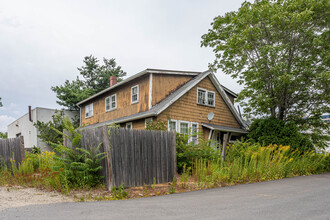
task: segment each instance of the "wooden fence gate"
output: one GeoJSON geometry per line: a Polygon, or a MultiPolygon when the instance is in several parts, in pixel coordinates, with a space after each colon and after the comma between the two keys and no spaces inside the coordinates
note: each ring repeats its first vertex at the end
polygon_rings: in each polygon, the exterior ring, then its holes
{"type": "Polygon", "coordinates": [[[7,167],[11,167],[11,164],[10,159],[14,159],[16,162],[16,164],[20,163],[24,160],[25,156],[24,147],[24,141],[23,136],[19,136],[21,137],[2,139],[0,139],[0,167],[3,159],[4,161],[2,162],[6,163],[7,167]]]}
{"type": "Polygon", "coordinates": [[[107,153],[107,158],[101,162],[103,168],[101,172],[104,177],[104,181],[110,190],[114,185],[117,187],[123,184],[128,187],[139,186],[146,184],[169,182],[172,181],[176,173],[176,136],[175,132],[159,131],[140,130],[117,128],[110,128],[104,126],[95,128],[81,130],[82,139],[81,144],[84,149],[96,148],[101,143],[100,151],[107,153]]]}

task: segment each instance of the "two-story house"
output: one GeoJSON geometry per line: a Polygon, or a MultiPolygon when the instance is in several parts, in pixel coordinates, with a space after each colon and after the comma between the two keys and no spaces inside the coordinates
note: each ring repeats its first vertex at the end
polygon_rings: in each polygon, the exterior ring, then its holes
{"type": "MultiPolygon", "coordinates": [[[[183,133],[187,133],[191,131],[202,134],[204,139],[211,139],[221,143],[224,133],[230,134],[233,139],[246,133],[244,122],[234,107],[234,99],[238,96],[233,92],[219,83],[215,75],[210,71],[200,72],[180,71],[151,69],[147,69],[118,83],[115,77],[110,78],[110,87],[76,104],[80,107],[80,117],[81,125],[89,127],[93,127],[116,123],[123,127],[134,129],[144,129],[148,121],[155,120],[160,120],[167,123],[168,130],[183,133]]],[[[194,134],[190,141],[198,142],[198,136],[194,134]]]]}

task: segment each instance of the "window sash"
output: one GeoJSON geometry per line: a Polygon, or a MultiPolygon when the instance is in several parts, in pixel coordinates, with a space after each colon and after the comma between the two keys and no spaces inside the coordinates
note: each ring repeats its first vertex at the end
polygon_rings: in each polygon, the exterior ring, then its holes
{"type": "Polygon", "coordinates": [[[176,133],[177,129],[177,121],[175,120],[169,120],[168,123],[168,131],[175,131],[176,133]]]}
{"type": "Polygon", "coordinates": [[[187,122],[180,122],[180,133],[183,134],[188,134],[189,130],[189,123],[187,122]]]}
{"type": "Polygon", "coordinates": [[[108,111],[113,110],[117,108],[117,101],[116,94],[115,94],[113,95],[112,95],[106,98],[106,111],[108,111]]]}
{"type": "Polygon", "coordinates": [[[93,102],[92,104],[86,105],[85,108],[85,118],[88,118],[93,116],[93,102]]]}
{"type": "Polygon", "coordinates": [[[131,87],[131,104],[136,103],[138,102],[139,88],[139,86],[137,85],[133,87],[131,87]]]}
{"type": "Polygon", "coordinates": [[[206,90],[207,89],[197,88],[197,104],[206,105],[206,106],[210,106],[214,107],[215,105],[215,92],[206,90]]]}

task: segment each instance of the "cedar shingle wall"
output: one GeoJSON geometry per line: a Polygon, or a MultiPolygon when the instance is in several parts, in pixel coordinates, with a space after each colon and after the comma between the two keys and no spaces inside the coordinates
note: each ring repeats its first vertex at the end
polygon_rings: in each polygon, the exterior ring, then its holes
{"type": "MultiPolygon", "coordinates": [[[[201,123],[210,123],[220,125],[233,127],[240,128],[239,124],[229,109],[220,95],[217,91],[208,77],[207,77],[189,91],[159,115],[157,119],[162,120],[167,122],[169,119],[184,120],[184,121],[197,122],[199,123],[199,131],[202,131],[201,123]],[[215,92],[215,107],[210,107],[202,105],[197,105],[197,87],[206,89],[215,92]],[[209,112],[214,112],[214,119],[210,122],[206,119],[209,112]]],[[[208,135],[207,133],[203,135],[208,135]]]]}
{"type": "Polygon", "coordinates": [[[153,98],[152,104],[153,106],[158,103],[180,87],[190,80],[194,76],[176,75],[157,74],[153,74],[153,83],[152,100],[153,98]]]}
{"type": "Polygon", "coordinates": [[[136,79],[131,82],[124,85],[116,88],[88,102],[83,104],[81,108],[81,121],[82,125],[87,124],[93,124],[110,120],[123,117],[140,112],[148,110],[149,85],[149,74],[136,79]],[[105,109],[105,98],[113,94],[117,94],[117,109],[112,111],[106,112],[105,109]],[[131,105],[131,87],[136,86],[134,85],[139,85],[139,102],[131,105]],[[85,106],[93,102],[93,108],[94,116],[90,118],[85,119],[85,106]]]}

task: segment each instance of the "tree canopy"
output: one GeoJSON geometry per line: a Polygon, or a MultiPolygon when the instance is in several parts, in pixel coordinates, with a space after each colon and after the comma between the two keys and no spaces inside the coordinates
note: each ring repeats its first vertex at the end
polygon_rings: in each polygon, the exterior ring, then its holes
{"type": "Polygon", "coordinates": [[[80,75],[76,79],[71,81],[67,80],[65,82],[63,85],[51,87],[52,91],[55,92],[58,99],[57,103],[71,110],[78,110],[77,103],[87,98],[92,95],[109,87],[110,76],[116,76],[120,82],[125,75],[126,77],[126,72],[123,71],[119,65],[118,67],[115,59],[109,59],[103,58],[103,64],[99,65],[99,60],[92,55],[85,57],[83,61],[85,66],[78,68],[80,75]]]}
{"type": "Polygon", "coordinates": [[[325,0],[257,0],[253,3],[244,2],[238,10],[215,18],[208,33],[202,36],[201,46],[212,47],[215,54],[215,60],[209,67],[213,69],[219,69],[237,79],[238,83],[244,85],[244,89],[240,92],[238,100],[244,108],[244,112],[247,117],[272,117],[285,121],[293,121],[305,130],[322,127],[329,129],[329,123],[321,123],[321,114],[329,112],[329,102],[330,98],[329,91],[330,80],[329,67],[330,63],[329,44],[330,40],[329,23],[329,1],[325,0]]]}

